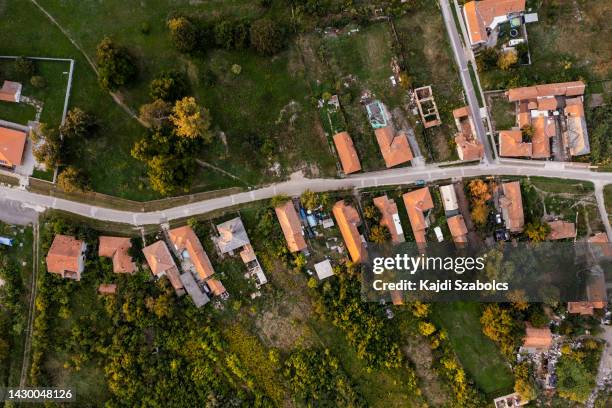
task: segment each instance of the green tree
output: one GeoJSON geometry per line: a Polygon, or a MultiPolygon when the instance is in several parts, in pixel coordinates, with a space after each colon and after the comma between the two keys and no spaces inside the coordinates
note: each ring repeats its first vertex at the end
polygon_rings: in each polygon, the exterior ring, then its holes
{"type": "Polygon", "coordinates": [[[109,37],[105,37],[97,46],[96,54],[96,58],[99,74],[99,82],[102,88],[109,91],[115,91],[121,87],[126,86],[137,77],[137,69],[131,57],[126,48],[116,45],[109,37]]]}
{"type": "Polygon", "coordinates": [[[374,243],[379,244],[383,244],[390,240],[390,232],[386,226],[378,225],[371,226],[369,240],[374,243]]]}
{"type": "Polygon", "coordinates": [[[38,130],[32,133],[33,142],[37,143],[33,148],[33,154],[37,162],[45,165],[49,170],[62,163],[62,141],[57,130],[44,124],[40,124],[38,130]]]}
{"type": "Polygon", "coordinates": [[[198,31],[195,25],[185,17],[179,17],[172,18],[166,23],[170,32],[170,36],[175,48],[181,52],[190,53],[196,50],[198,43],[198,31]]]}
{"type": "Polygon", "coordinates": [[[194,97],[186,97],[177,101],[170,116],[170,120],[175,127],[175,131],[178,136],[194,139],[200,138],[208,142],[212,140],[212,135],[209,131],[210,123],[210,114],[207,109],[198,105],[194,97]]]}
{"type": "Polygon", "coordinates": [[[68,111],[63,125],[60,126],[60,131],[63,136],[70,139],[81,139],[90,136],[96,129],[97,125],[95,117],[89,113],[77,107],[73,107],[68,111]]]}
{"type": "Polygon", "coordinates": [[[36,72],[36,65],[34,60],[28,58],[22,57],[17,57],[14,62],[15,72],[22,78],[27,79],[32,77],[36,72]]]}
{"type": "Polygon", "coordinates": [[[89,182],[87,178],[83,172],[73,166],[69,166],[60,172],[57,182],[58,183],[58,187],[67,192],[85,191],[89,189],[89,182]]]}
{"type": "Polygon", "coordinates": [[[516,65],[518,61],[518,56],[515,50],[509,50],[500,54],[497,63],[498,67],[503,70],[506,71],[516,65]]]}
{"type": "Polygon", "coordinates": [[[319,203],[317,194],[312,191],[308,189],[301,194],[300,199],[301,202],[304,207],[308,210],[312,210],[316,209],[319,205],[319,203]]]}
{"type": "Polygon", "coordinates": [[[282,32],[274,21],[268,18],[262,18],[252,23],[250,30],[250,38],[252,47],[259,53],[263,55],[272,55],[280,51],[284,44],[284,40],[282,32]]]}
{"type": "Polygon", "coordinates": [[[150,97],[154,100],[160,99],[161,100],[172,103],[186,96],[188,92],[188,85],[185,76],[181,72],[175,71],[164,71],[150,83],[150,97]]]}
{"type": "Polygon", "coordinates": [[[545,241],[551,230],[550,226],[546,222],[542,223],[538,221],[526,224],[524,232],[526,236],[533,242],[540,242],[545,241]]]}
{"type": "Polygon", "coordinates": [[[278,207],[286,203],[286,202],[291,200],[292,199],[288,196],[284,194],[280,194],[272,197],[270,201],[272,207],[278,207]]]}

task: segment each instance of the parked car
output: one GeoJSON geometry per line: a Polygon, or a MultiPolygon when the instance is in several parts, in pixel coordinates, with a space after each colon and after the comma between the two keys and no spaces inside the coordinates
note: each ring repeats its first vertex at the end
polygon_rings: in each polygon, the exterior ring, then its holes
{"type": "Polygon", "coordinates": [[[414,184],[417,186],[422,187],[426,185],[426,184],[425,180],[421,179],[417,180],[416,180],[414,184]]]}

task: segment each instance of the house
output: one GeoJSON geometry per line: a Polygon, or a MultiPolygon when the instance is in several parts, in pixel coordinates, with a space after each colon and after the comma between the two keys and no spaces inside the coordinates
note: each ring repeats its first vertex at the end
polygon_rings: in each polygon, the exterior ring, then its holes
{"type": "Polygon", "coordinates": [[[459,131],[455,136],[456,149],[460,160],[470,161],[475,160],[480,160],[484,154],[484,147],[480,142],[476,136],[475,124],[474,123],[468,106],[464,106],[464,107],[453,110],[453,116],[455,120],[455,123],[459,131]]]}
{"type": "Polygon", "coordinates": [[[159,278],[166,276],[177,294],[177,295],[181,296],[185,293],[183,284],[180,279],[180,273],[165,242],[163,241],[158,241],[142,249],[142,251],[153,275],[159,278]]]}
{"type": "Polygon", "coordinates": [[[212,278],[208,280],[207,279],[206,284],[214,295],[217,296],[222,296],[227,293],[227,292],[223,284],[219,280],[212,278]]]}
{"type": "Polygon", "coordinates": [[[518,181],[515,181],[502,184],[503,195],[499,201],[502,212],[502,215],[507,229],[511,232],[522,232],[524,225],[524,217],[520,185],[518,181]]]}
{"type": "Polygon", "coordinates": [[[445,185],[440,187],[440,191],[444,208],[446,215],[454,215],[458,213],[458,203],[454,185],[450,185],[445,185]]]}
{"type": "Polygon", "coordinates": [[[301,223],[293,202],[290,200],[274,208],[290,252],[297,252],[302,251],[307,248],[301,223]]]}
{"type": "Polygon", "coordinates": [[[400,164],[408,162],[414,158],[405,132],[396,133],[392,125],[383,127],[375,129],[375,135],[385,162],[387,168],[391,168],[400,164]]]}
{"type": "Polygon", "coordinates": [[[532,157],[532,143],[523,141],[522,130],[503,130],[499,132],[499,144],[500,156],[505,157],[532,157]]]}
{"type": "MultiPolygon", "coordinates": [[[[240,217],[236,217],[216,226],[219,236],[213,238],[221,254],[227,254],[234,255],[234,250],[240,250],[240,256],[243,262],[247,267],[249,276],[254,276],[260,286],[267,283],[267,279],[257,258],[240,217]]],[[[212,286],[219,287],[213,281],[212,286]]],[[[216,290],[212,288],[213,292],[216,290]]]]}
{"type": "Polygon", "coordinates": [[[547,236],[547,240],[558,240],[562,239],[575,238],[576,232],[575,224],[571,222],[561,221],[563,220],[558,220],[547,223],[551,229],[551,233],[547,236]]]}
{"type": "Polygon", "coordinates": [[[530,353],[534,353],[547,351],[551,347],[552,343],[552,333],[548,327],[540,328],[536,328],[532,326],[528,323],[526,323],[526,334],[523,340],[523,347],[530,353]]]}
{"type": "Polygon", "coordinates": [[[117,290],[117,284],[100,284],[98,288],[98,293],[102,295],[108,295],[115,294],[117,290]]]}
{"type": "Polygon", "coordinates": [[[530,402],[522,399],[519,393],[515,392],[514,393],[500,397],[494,399],[494,408],[513,408],[523,406],[530,402]]]}
{"type": "Polygon", "coordinates": [[[344,131],[334,135],[333,139],[344,173],[349,174],[357,172],[361,170],[361,167],[359,159],[352,140],[348,132],[344,131]]]}
{"type": "Polygon", "coordinates": [[[26,133],[22,131],[7,128],[7,127],[0,126],[0,166],[12,169],[16,166],[21,165],[22,163],[26,142],[26,133]]]}
{"type": "Polygon", "coordinates": [[[463,8],[463,12],[470,42],[473,48],[482,45],[491,46],[495,44],[497,37],[497,30],[499,25],[506,22],[515,17],[521,16],[525,10],[525,0],[483,0],[479,1],[470,1],[466,3],[463,8]]]}
{"type": "MultiPolygon", "coordinates": [[[[563,144],[571,156],[584,155],[590,153],[590,149],[583,103],[583,97],[585,90],[585,84],[581,81],[547,84],[509,89],[506,93],[510,102],[517,102],[517,123],[519,130],[529,126],[533,129],[532,144],[532,153],[530,157],[541,159],[546,159],[551,156],[550,139],[558,134],[562,137],[563,144]],[[562,122],[560,128],[557,124],[559,118],[562,122]]],[[[501,133],[500,135],[500,155],[505,156],[520,156],[517,154],[501,154],[501,133]]]]}
{"type": "Polygon", "coordinates": [[[397,206],[394,200],[387,197],[387,194],[373,199],[373,203],[380,212],[381,216],[380,225],[386,226],[390,234],[392,243],[397,244],[405,241],[403,230],[400,220],[397,206]]]}
{"type": "Polygon", "coordinates": [[[609,242],[607,234],[604,232],[599,232],[588,238],[587,240],[589,247],[594,253],[597,258],[608,257],[612,257],[612,246],[609,242]]]}
{"type": "Polygon", "coordinates": [[[419,246],[423,246],[426,242],[425,230],[430,225],[425,214],[426,212],[434,207],[433,200],[428,187],[424,187],[404,194],[402,196],[408,215],[415,240],[419,246]]]}
{"type": "Polygon", "coordinates": [[[98,256],[111,258],[113,263],[113,273],[132,273],[136,271],[136,266],[128,252],[132,246],[130,238],[107,236],[100,236],[99,241],[99,247],[98,256]]]}
{"type": "Polygon", "coordinates": [[[80,281],[82,272],[83,272],[85,263],[86,243],[71,236],[59,235],[55,236],[46,258],[47,271],[51,273],[57,274],[66,279],[72,279],[80,281]]]}
{"type": "Polygon", "coordinates": [[[215,272],[207,254],[204,250],[200,241],[193,230],[190,226],[182,226],[168,231],[168,235],[171,242],[183,262],[183,268],[190,272],[195,273],[200,280],[204,281],[212,276],[215,272]]]}
{"type": "Polygon", "coordinates": [[[325,260],[315,264],[314,266],[317,276],[320,281],[324,279],[328,278],[334,275],[334,272],[331,263],[329,259],[325,260]]]}
{"type": "Polygon", "coordinates": [[[454,243],[462,245],[467,243],[467,237],[468,231],[464,219],[462,215],[457,215],[447,218],[447,223],[452,236],[454,243]]]}
{"type": "Polygon", "coordinates": [[[342,199],[334,204],[332,211],[335,218],[348,251],[354,263],[361,263],[367,259],[367,255],[366,248],[357,227],[361,224],[361,220],[356,209],[351,206],[346,204],[342,199]]]}
{"type": "Polygon", "coordinates": [[[19,103],[21,98],[22,87],[21,83],[5,80],[3,83],[2,88],[0,88],[0,101],[11,102],[19,103]]]}
{"type": "Polygon", "coordinates": [[[208,303],[210,299],[207,294],[203,291],[196,281],[191,273],[187,272],[180,275],[179,278],[181,282],[187,293],[193,301],[196,307],[199,308],[203,306],[208,303]]]}

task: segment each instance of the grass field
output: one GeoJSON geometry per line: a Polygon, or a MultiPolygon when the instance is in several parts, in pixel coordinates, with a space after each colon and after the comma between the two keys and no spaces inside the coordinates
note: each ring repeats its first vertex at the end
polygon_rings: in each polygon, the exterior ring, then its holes
{"type": "Polygon", "coordinates": [[[487,97],[487,104],[491,112],[491,117],[495,130],[506,130],[516,126],[515,105],[516,104],[508,102],[504,95],[501,95],[493,97],[487,97]]]}
{"type": "Polygon", "coordinates": [[[20,124],[25,125],[30,121],[35,119],[36,110],[32,106],[21,103],[20,104],[0,101],[0,118],[7,121],[20,124]]]}
{"type": "Polygon", "coordinates": [[[444,328],[448,333],[450,341],[461,363],[470,377],[474,379],[477,387],[490,397],[512,391],[514,379],[509,367],[495,344],[483,335],[480,320],[480,305],[476,303],[454,302],[456,303],[437,303],[433,305],[433,319],[436,324],[444,328]]]}

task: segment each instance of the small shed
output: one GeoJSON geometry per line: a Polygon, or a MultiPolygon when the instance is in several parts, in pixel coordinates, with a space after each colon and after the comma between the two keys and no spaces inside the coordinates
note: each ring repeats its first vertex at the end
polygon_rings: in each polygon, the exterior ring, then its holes
{"type": "Polygon", "coordinates": [[[334,275],[333,269],[331,263],[329,259],[327,259],[314,265],[317,276],[319,280],[322,280],[330,277],[334,275]]]}
{"type": "Polygon", "coordinates": [[[98,292],[103,295],[111,295],[116,293],[117,288],[117,284],[101,284],[98,288],[98,292]]]}

